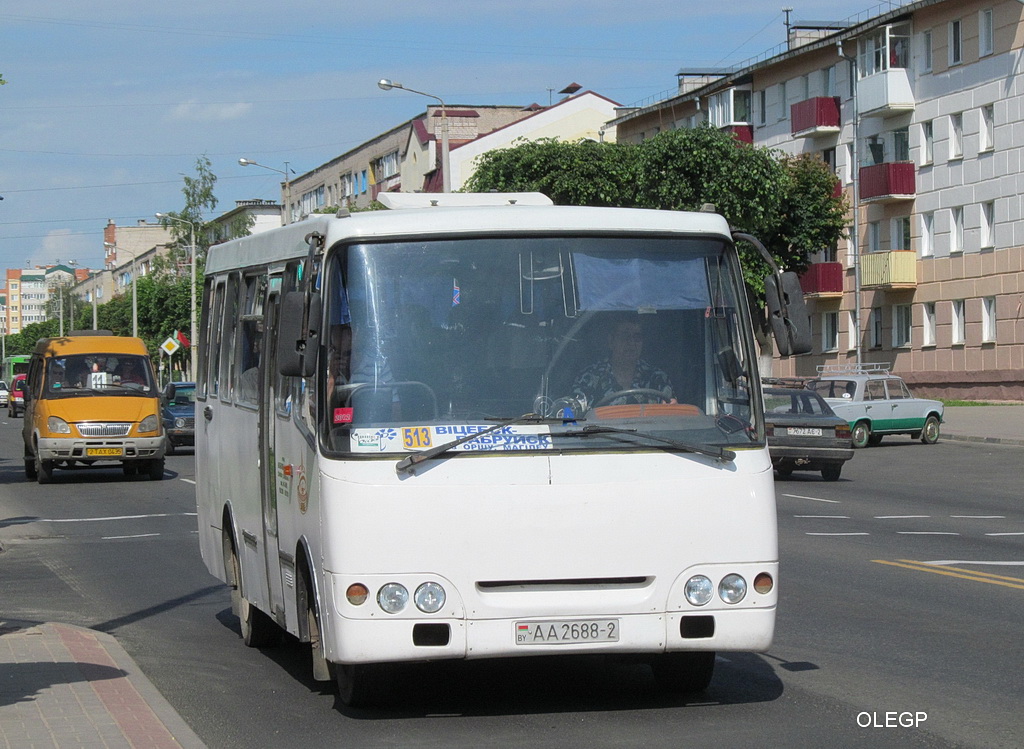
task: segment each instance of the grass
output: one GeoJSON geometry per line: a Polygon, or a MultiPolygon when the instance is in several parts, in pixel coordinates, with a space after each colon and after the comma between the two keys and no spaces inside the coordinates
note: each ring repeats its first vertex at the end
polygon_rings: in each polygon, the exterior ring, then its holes
{"type": "Polygon", "coordinates": [[[994,406],[1000,406],[1019,405],[1018,403],[1012,402],[998,402],[972,401],[948,399],[939,399],[945,406],[952,407],[994,406]]]}

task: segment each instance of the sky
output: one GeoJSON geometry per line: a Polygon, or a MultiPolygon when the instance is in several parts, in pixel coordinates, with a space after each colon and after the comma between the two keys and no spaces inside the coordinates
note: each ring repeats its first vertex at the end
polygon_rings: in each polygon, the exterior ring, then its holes
{"type": "MultiPolygon", "coordinates": [[[[214,0],[204,3],[143,0],[54,0],[32,3],[0,1],[0,113],[0,268],[23,268],[75,260],[81,267],[102,268],[103,230],[109,219],[124,227],[184,207],[183,176],[194,176],[197,158],[207,157],[216,176],[217,216],[244,199],[280,200],[280,169],[300,175],[424,111],[433,100],[401,90],[382,91],[376,84],[383,77],[440,97],[450,106],[546,104],[559,101],[559,91],[574,82],[626,106],[670,96],[680,67],[725,67],[757,57],[785,42],[785,5],[753,0],[710,2],[650,0],[520,0],[516,2],[391,0],[372,2],[289,0],[214,0]],[[271,167],[239,166],[240,157],[271,167]]],[[[792,21],[862,19],[906,3],[844,0],[790,0],[792,21]]]]}

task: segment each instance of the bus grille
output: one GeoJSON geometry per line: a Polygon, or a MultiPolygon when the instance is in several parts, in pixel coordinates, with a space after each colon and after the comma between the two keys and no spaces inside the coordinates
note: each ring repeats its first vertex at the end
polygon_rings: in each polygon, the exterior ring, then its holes
{"type": "Polygon", "coordinates": [[[127,436],[131,429],[131,423],[89,423],[77,425],[78,432],[84,437],[122,437],[127,436]]]}

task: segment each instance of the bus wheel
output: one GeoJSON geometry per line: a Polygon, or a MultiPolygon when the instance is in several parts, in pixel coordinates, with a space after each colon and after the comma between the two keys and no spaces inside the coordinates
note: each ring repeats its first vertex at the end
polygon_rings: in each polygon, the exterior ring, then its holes
{"type": "Polygon", "coordinates": [[[342,703],[350,707],[369,707],[381,704],[389,690],[391,678],[391,664],[335,664],[334,669],[339,697],[342,703]]]}
{"type": "Polygon", "coordinates": [[[268,615],[251,604],[244,596],[241,589],[241,582],[240,564],[233,546],[230,555],[232,582],[232,591],[231,596],[232,610],[239,617],[242,640],[246,646],[255,648],[275,646],[281,641],[281,629],[268,615]]]}
{"type": "Polygon", "coordinates": [[[674,652],[662,654],[653,660],[651,664],[657,684],[664,691],[677,693],[692,694],[704,691],[710,684],[713,675],[716,653],[703,652],[674,652]]]}

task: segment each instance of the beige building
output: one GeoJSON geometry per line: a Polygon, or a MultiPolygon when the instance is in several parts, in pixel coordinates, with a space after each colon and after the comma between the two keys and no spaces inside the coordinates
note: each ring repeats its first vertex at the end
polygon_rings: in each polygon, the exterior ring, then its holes
{"type": "Polygon", "coordinates": [[[744,141],[794,154],[815,153],[834,168],[852,207],[848,239],[815,255],[802,280],[813,318],[815,348],[811,354],[776,362],[776,375],[812,376],[821,364],[886,362],[921,394],[943,397],[1024,400],[1024,145],[1024,4],[1018,0],[920,0],[900,4],[881,15],[834,23],[790,24],[788,44],[749,63],[725,70],[682,70],[676,92],[653,103],[620,110],[614,124],[620,142],[637,142],[664,130],[708,123],[735,133],[744,141]]]}

